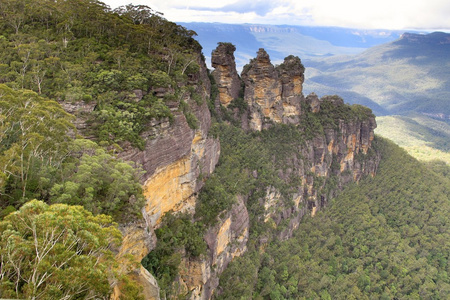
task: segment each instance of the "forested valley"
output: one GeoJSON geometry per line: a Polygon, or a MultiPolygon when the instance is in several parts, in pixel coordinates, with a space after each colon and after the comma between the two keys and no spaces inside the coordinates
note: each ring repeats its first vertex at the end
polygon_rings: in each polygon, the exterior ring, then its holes
{"type": "MultiPolygon", "coordinates": [[[[205,233],[218,224],[239,199],[247,205],[250,226],[245,254],[235,257],[222,274],[213,299],[448,299],[450,295],[449,261],[450,249],[450,168],[439,161],[423,164],[389,141],[376,137],[367,153],[355,153],[355,159],[361,166],[381,154],[381,162],[375,176],[366,176],[357,183],[347,183],[354,177],[350,170],[342,171],[338,159],[329,157],[323,161],[330,170],[330,177],[321,177],[310,170],[302,177],[292,171],[292,157],[298,155],[311,168],[301,152],[317,136],[324,137],[327,130],[339,130],[341,123],[363,123],[374,117],[370,110],[359,105],[334,104],[342,99],[334,95],[321,101],[321,112],[315,112],[306,104],[301,107],[303,115],[298,125],[275,124],[257,133],[241,129],[240,119],[248,107],[240,96],[226,108],[215,103],[218,89],[211,75],[206,83],[199,74],[204,64],[200,44],[194,39],[196,33],[169,21],[148,6],[127,5],[113,10],[98,0],[55,1],[47,0],[1,0],[0,5],[0,298],[33,299],[109,299],[115,287],[120,287],[119,299],[145,299],[143,288],[130,274],[141,267],[141,261],[129,253],[117,258],[125,239],[124,225],[146,224],[143,182],[146,171],[140,164],[120,157],[126,151],[143,151],[152,140],[147,134],[155,122],[171,128],[181,117],[194,138],[205,122],[198,114],[199,107],[205,106],[212,125],[206,137],[219,141],[221,150],[217,167],[212,174],[203,174],[201,162],[196,180],[203,185],[195,194],[194,212],[167,212],[155,228],[155,245],[142,264],[156,279],[161,298],[189,298],[189,293],[181,294],[175,283],[180,277],[182,259],[201,260],[209,255],[205,233]],[[278,235],[290,230],[289,219],[266,218],[262,200],[269,189],[276,189],[284,206],[293,205],[292,196],[299,192],[302,180],[310,183],[312,192],[331,201],[313,217],[306,213],[291,239],[279,239],[278,235]]],[[[298,204],[304,214],[311,202],[298,204]]],[[[283,210],[275,205],[273,215],[283,210]]]]}
{"type": "Polygon", "coordinates": [[[427,166],[413,158],[391,141],[378,137],[375,146],[383,153],[380,167],[375,177],[368,177],[357,184],[348,185],[324,211],[311,218],[305,218],[292,239],[271,244],[263,252],[256,248],[234,261],[221,277],[221,287],[224,293],[217,299],[241,299],[242,295],[248,299],[446,299],[450,294],[449,270],[450,232],[448,213],[450,192],[449,168],[443,162],[427,166]]]}

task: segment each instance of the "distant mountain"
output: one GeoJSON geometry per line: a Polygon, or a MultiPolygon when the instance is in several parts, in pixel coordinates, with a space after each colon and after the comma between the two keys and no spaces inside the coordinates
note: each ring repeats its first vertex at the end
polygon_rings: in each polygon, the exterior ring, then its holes
{"type": "Polygon", "coordinates": [[[303,60],[308,58],[327,57],[337,55],[360,53],[368,48],[395,40],[401,35],[402,31],[378,30],[365,30],[331,27],[317,27],[282,25],[235,24],[211,23],[178,23],[181,25],[198,33],[197,39],[202,46],[207,63],[210,63],[210,54],[217,46],[217,42],[229,42],[235,45],[237,49],[235,53],[237,66],[239,70],[254,57],[259,48],[264,48],[269,54],[273,63],[280,63],[287,56],[292,54],[298,56],[303,60]]]}
{"type": "Polygon", "coordinates": [[[337,56],[326,58],[305,60],[306,71],[304,89],[304,93],[316,92],[320,96],[328,94],[337,94],[343,97],[346,102],[363,104],[371,108],[377,116],[378,127],[376,133],[393,140],[398,144],[408,150],[411,155],[423,160],[440,159],[450,164],[450,34],[439,32],[427,34],[404,33],[399,39],[392,42],[373,47],[357,55],[349,56],[337,56]]]}
{"type": "Polygon", "coordinates": [[[317,59],[309,59],[304,62],[307,67],[306,74],[305,92],[313,91],[319,94],[338,94],[344,96],[347,102],[357,102],[361,99],[379,115],[395,114],[406,115],[412,112],[417,112],[448,120],[450,116],[450,108],[449,104],[450,94],[450,34],[439,32],[427,34],[419,34],[405,33],[398,40],[371,48],[357,55],[349,56],[339,56],[317,59]]]}
{"type": "Polygon", "coordinates": [[[300,57],[306,68],[303,90],[304,94],[314,92],[320,96],[337,94],[350,104],[357,103],[370,107],[377,116],[378,124],[377,133],[391,139],[408,150],[415,157],[427,160],[438,158],[450,163],[450,131],[450,34],[439,32],[426,34],[414,32],[408,33],[397,31],[375,30],[364,30],[328,27],[316,27],[273,25],[203,23],[181,23],[182,26],[197,32],[197,39],[202,45],[207,64],[210,64],[211,51],[216,48],[218,42],[230,42],[236,46],[235,58],[238,71],[254,57],[258,49],[265,48],[274,64],[280,63],[284,57],[292,54],[300,57]]]}

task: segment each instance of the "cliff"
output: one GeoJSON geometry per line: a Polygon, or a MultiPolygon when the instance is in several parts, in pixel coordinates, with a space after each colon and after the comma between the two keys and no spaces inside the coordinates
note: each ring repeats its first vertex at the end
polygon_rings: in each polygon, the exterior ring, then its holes
{"type": "MultiPolygon", "coordinates": [[[[153,119],[140,137],[146,142],[143,150],[126,143],[118,156],[142,166],[145,171],[142,180],[146,204],[142,212],[144,221],[140,223],[123,224],[124,241],[118,255],[125,273],[142,287],[145,299],[159,299],[160,292],[169,298],[210,299],[214,293],[220,293],[219,278],[233,259],[244,254],[250,245],[262,249],[273,239],[289,239],[305,214],[315,215],[343,185],[376,173],[379,157],[371,148],[376,121],[370,111],[361,107],[349,107],[337,96],[318,97],[314,94],[303,97],[304,68],[299,57],[288,56],[280,66],[273,66],[267,53],[262,48],[244,69],[240,78],[236,70],[233,53],[236,49],[231,44],[221,43],[212,55],[214,86],[218,91],[216,99],[208,99],[212,88],[202,56],[197,56],[198,72],[189,74],[189,81],[177,89],[190,92],[182,93],[178,101],[166,102],[172,113],[172,119],[166,118],[153,119]],[[133,262],[140,261],[158,245],[154,230],[160,227],[162,218],[167,211],[173,214],[186,213],[204,229],[203,236],[206,252],[197,256],[190,254],[182,248],[173,249],[181,259],[172,283],[162,289],[155,279],[165,275],[157,272],[153,274],[141,267],[132,268],[133,262]],[[222,145],[230,152],[240,144],[229,144],[235,133],[227,133],[229,125],[222,123],[223,129],[211,134],[212,122],[208,101],[221,117],[245,129],[241,134],[249,146],[259,145],[264,151],[257,153],[246,151],[238,156],[251,162],[255,155],[259,161],[256,165],[236,163],[230,167],[224,159],[219,168],[237,168],[240,178],[236,181],[249,187],[233,194],[227,190],[230,186],[215,169],[221,155],[222,145]],[[214,212],[213,204],[199,203],[206,180],[212,173],[223,183],[227,199],[214,215],[213,222],[207,221],[200,213],[199,205],[214,212]],[[197,122],[192,127],[192,115],[197,122]]],[[[150,87],[149,91],[136,91],[136,95],[151,93],[164,100],[174,92],[171,88],[150,87]]],[[[120,299],[120,284],[115,288],[114,299],[120,299]]],[[[80,128],[86,125],[80,120],[80,128]]]]}
{"type": "Polygon", "coordinates": [[[241,81],[237,72],[236,67],[235,59],[233,54],[236,49],[234,45],[226,43],[220,43],[218,47],[212,52],[211,60],[212,66],[216,69],[212,72],[218,91],[217,99],[220,105],[227,107],[232,100],[238,98],[241,87],[241,81]]]}
{"type": "MultiPolygon", "coordinates": [[[[175,284],[178,288],[173,293],[192,299],[210,299],[212,294],[221,292],[219,277],[234,258],[245,253],[250,245],[263,248],[273,239],[289,239],[305,214],[314,215],[325,206],[337,191],[349,182],[359,181],[365,175],[375,175],[380,157],[371,147],[376,123],[371,111],[360,106],[347,106],[339,96],[327,96],[320,99],[314,94],[303,97],[304,67],[298,57],[290,56],[279,66],[273,66],[267,53],[261,48],[256,56],[244,69],[240,80],[235,70],[233,46],[221,43],[212,54],[213,74],[218,93],[215,103],[217,113],[234,124],[239,124],[248,133],[242,133],[243,145],[234,131],[227,129],[230,125],[222,125],[218,132],[222,146],[227,151],[244,151],[229,159],[229,153],[222,153],[223,159],[219,167],[218,180],[226,181],[232,179],[220,174],[225,167],[225,173],[232,173],[237,168],[243,181],[248,181],[249,188],[235,194],[228,194],[230,204],[216,212],[215,222],[210,224],[199,215],[197,198],[196,221],[208,225],[204,237],[207,247],[207,253],[196,258],[184,255],[175,284]],[[246,151],[246,147],[266,148],[260,152],[246,151]],[[244,163],[241,167],[240,158],[244,161],[260,160],[255,164],[244,163]],[[268,182],[266,172],[270,172],[273,180],[268,182]],[[261,167],[261,161],[270,167],[261,167]],[[244,105],[236,103],[243,100],[244,105]],[[239,91],[238,86],[245,89],[239,91]]],[[[213,204],[199,203],[214,211],[213,204]]],[[[242,179],[236,178],[236,185],[242,179]]]]}
{"type": "MultiPolygon", "coordinates": [[[[207,104],[210,92],[210,83],[207,73],[206,65],[199,54],[196,61],[200,67],[198,73],[189,75],[188,87],[195,92],[185,93],[179,101],[168,104],[173,115],[173,122],[168,119],[152,119],[149,128],[141,134],[146,146],[141,150],[128,144],[124,144],[124,151],[120,152],[119,157],[134,162],[145,170],[142,180],[146,203],[142,213],[145,222],[141,224],[123,224],[122,229],[124,240],[118,256],[125,257],[130,253],[139,263],[155,246],[157,240],[153,230],[159,226],[162,216],[167,212],[193,212],[195,208],[196,193],[203,187],[204,180],[199,179],[208,177],[214,170],[220,156],[220,145],[219,140],[210,136],[211,118],[207,104]],[[196,128],[192,128],[188,122],[186,115],[180,107],[182,102],[186,103],[190,111],[198,121],[196,128]],[[193,94],[200,95],[201,99],[191,99],[193,94]]],[[[151,274],[145,268],[140,267],[131,271],[132,278],[143,288],[145,299],[159,299],[159,287],[151,274]]],[[[171,92],[170,89],[155,88],[148,91],[162,99],[171,92]]],[[[126,266],[131,264],[125,260],[121,260],[126,266]]],[[[116,299],[121,292],[116,289],[116,299]]]]}

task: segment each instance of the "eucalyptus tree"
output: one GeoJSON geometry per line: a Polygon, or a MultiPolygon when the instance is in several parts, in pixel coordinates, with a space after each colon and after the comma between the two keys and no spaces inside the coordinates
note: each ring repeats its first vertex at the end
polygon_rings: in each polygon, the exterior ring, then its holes
{"type": "Polygon", "coordinates": [[[115,282],[114,268],[115,262],[111,247],[120,242],[121,236],[120,232],[110,216],[102,215],[93,215],[82,207],[63,204],[48,205],[40,201],[34,200],[25,204],[16,212],[9,214],[0,223],[0,298],[50,299],[108,299],[111,292],[111,285],[115,282]]]}
{"type": "Polygon", "coordinates": [[[43,165],[60,165],[67,153],[67,147],[70,139],[67,133],[73,128],[71,115],[65,112],[63,108],[56,102],[40,96],[35,92],[27,90],[15,91],[5,85],[0,85],[0,176],[0,190],[5,187],[8,182],[21,190],[21,197],[25,199],[28,181],[33,167],[43,165]]]}

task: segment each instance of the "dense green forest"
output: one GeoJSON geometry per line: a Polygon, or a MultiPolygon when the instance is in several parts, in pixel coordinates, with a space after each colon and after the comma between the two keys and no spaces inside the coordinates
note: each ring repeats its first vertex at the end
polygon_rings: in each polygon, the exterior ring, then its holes
{"type": "MultiPolygon", "coordinates": [[[[190,93],[194,99],[200,98],[188,84],[188,74],[198,72],[197,58],[201,47],[192,37],[195,33],[164,19],[161,14],[146,6],[129,5],[112,11],[101,2],[92,0],[68,1],[48,1],[9,0],[0,2],[0,109],[1,115],[0,172],[0,189],[1,209],[14,210],[29,199],[37,198],[53,203],[83,204],[95,213],[106,213],[114,215],[118,221],[124,209],[137,212],[142,205],[142,195],[138,182],[141,171],[118,159],[114,155],[126,141],[141,149],[144,142],[139,134],[147,128],[148,120],[155,118],[173,118],[165,102],[146,91],[161,88],[171,90],[165,94],[168,101],[179,101],[185,93],[190,93]],[[59,104],[92,106],[92,112],[81,112],[77,117],[87,123],[85,134],[100,145],[77,136],[72,122],[74,118],[63,110],[59,104]],[[136,101],[136,90],[144,92],[141,101],[136,101]],[[133,195],[138,198],[129,209],[128,200],[133,195]],[[98,166],[107,167],[109,171],[101,170],[98,166]]],[[[195,126],[196,120],[186,103],[180,103],[181,110],[189,117],[191,125],[195,126]]]]}
{"type": "MultiPolygon", "coordinates": [[[[140,288],[120,273],[114,253],[123,241],[117,225],[140,220],[144,199],[140,180],[144,171],[133,163],[117,158],[124,146],[143,149],[145,142],[142,135],[153,118],[173,122],[173,110],[183,113],[191,129],[197,128],[198,121],[192,111],[192,105],[201,105],[207,96],[199,95],[191,76],[198,73],[202,47],[194,40],[195,33],[167,20],[147,6],[129,5],[113,10],[97,0],[56,1],[48,0],[1,0],[0,5],[0,298],[70,299],[109,298],[113,284],[121,282],[121,299],[140,299],[140,288]],[[63,108],[73,106],[81,109],[75,118],[63,108]],[[76,120],[86,124],[81,134],[72,123],[76,120]],[[163,98],[154,95],[158,90],[164,90],[163,98]]],[[[279,243],[275,236],[288,225],[260,222],[262,206],[258,201],[270,185],[279,191],[287,204],[300,184],[300,176],[293,175],[282,180],[279,175],[290,167],[289,159],[298,154],[305,143],[328,128],[337,128],[338,120],[359,121],[372,116],[371,111],[359,105],[335,107],[330,99],[323,101],[320,113],[313,113],[305,105],[300,126],[278,125],[261,132],[246,132],[239,128],[235,108],[242,111],[246,109],[242,99],[235,100],[229,108],[211,112],[214,118],[210,135],[220,138],[222,154],[215,173],[208,179],[199,194],[194,216],[186,214],[167,214],[156,232],[157,246],[141,263],[155,275],[163,292],[170,294],[182,255],[199,258],[208,251],[203,235],[234,202],[238,195],[247,195],[250,215],[250,232],[249,253],[236,260],[222,276],[218,298],[295,299],[300,298],[402,298],[445,299],[450,293],[448,273],[449,238],[448,234],[449,192],[448,166],[437,163],[425,167],[388,142],[377,138],[376,146],[384,155],[378,176],[348,187],[330,208],[311,219],[306,219],[292,240],[279,243]],[[259,247],[258,239],[265,234],[269,242],[263,252],[259,247]]],[[[305,175],[314,179],[315,187],[328,196],[338,185],[339,162],[331,161],[331,169],[336,173],[327,180],[320,180],[311,172],[305,175]]],[[[210,99],[216,99],[214,85],[210,99]]]]}
{"type": "Polygon", "coordinates": [[[363,179],[359,184],[351,184],[323,211],[312,218],[306,218],[291,240],[280,242],[274,241],[262,252],[255,248],[233,262],[222,275],[220,289],[222,293],[217,299],[337,299],[448,299],[450,292],[449,264],[450,244],[449,214],[450,210],[450,180],[448,176],[448,167],[444,164],[437,164],[441,167],[438,173],[414,159],[403,150],[387,140],[377,137],[373,146],[383,153],[377,176],[363,179]]]}
{"type": "MultiPolygon", "coordinates": [[[[120,275],[113,270],[115,262],[111,251],[113,245],[111,237],[105,238],[100,228],[117,228],[117,222],[132,222],[139,218],[144,201],[140,179],[144,172],[133,163],[118,159],[116,155],[125,144],[143,149],[144,141],[140,136],[152,118],[172,120],[173,116],[167,105],[167,101],[177,102],[193,128],[198,124],[188,105],[181,100],[188,93],[199,105],[203,100],[188,83],[188,76],[199,71],[198,60],[202,47],[192,38],[195,33],[167,20],[147,6],[129,5],[113,10],[98,0],[57,1],[45,0],[0,0],[0,214],[1,226],[0,245],[0,297],[33,298],[46,299],[108,297],[111,292],[111,282],[121,280],[120,275]],[[86,130],[80,136],[73,124],[75,118],[62,109],[69,106],[81,108],[76,117],[86,124],[86,130]],[[60,213],[79,219],[79,224],[66,225],[60,213]],[[154,96],[154,89],[165,89],[165,96],[163,100],[154,96]],[[62,222],[54,226],[47,222],[48,217],[62,222]],[[24,225],[17,224],[15,220],[25,214],[24,225]],[[92,281],[83,282],[84,276],[92,276],[92,281]],[[31,247],[34,239],[36,247],[34,257],[31,247]],[[65,273],[73,268],[72,278],[65,273]],[[89,227],[82,227],[84,217],[89,227]],[[46,203],[31,201],[38,198],[46,203]],[[42,250],[46,256],[39,257],[42,250]]],[[[138,288],[131,283],[123,287],[123,298],[136,299],[138,288]]],[[[114,243],[120,247],[120,233],[116,229],[114,243]]]]}

